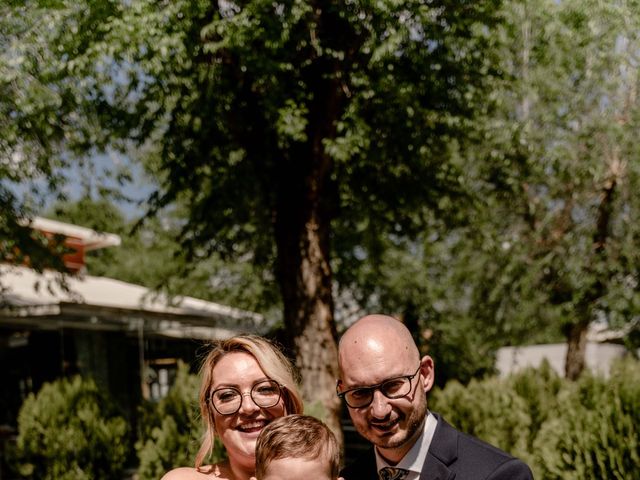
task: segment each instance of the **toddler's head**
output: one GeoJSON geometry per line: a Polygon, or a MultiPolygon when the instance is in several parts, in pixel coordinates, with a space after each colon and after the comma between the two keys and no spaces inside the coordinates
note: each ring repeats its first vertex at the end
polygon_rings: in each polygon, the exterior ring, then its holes
{"type": "Polygon", "coordinates": [[[338,479],[340,461],[340,453],[335,436],[323,422],[311,416],[295,414],[277,418],[264,428],[258,438],[256,446],[256,480],[288,480],[292,479],[325,480],[334,480],[338,479]]]}

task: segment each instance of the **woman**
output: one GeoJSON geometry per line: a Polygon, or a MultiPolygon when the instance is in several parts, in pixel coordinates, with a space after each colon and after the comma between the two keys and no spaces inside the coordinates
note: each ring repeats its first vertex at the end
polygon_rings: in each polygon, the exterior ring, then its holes
{"type": "Polygon", "coordinates": [[[255,446],[258,435],[264,426],[276,418],[303,412],[303,403],[296,386],[294,370],[291,364],[275,346],[265,339],[252,335],[240,335],[216,343],[203,362],[200,372],[202,379],[199,397],[201,415],[206,428],[202,443],[195,459],[195,468],[186,467],[174,469],[166,474],[161,480],[202,480],[214,478],[228,480],[248,480],[255,475],[255,446]],[[204,459],[211,454],[215,435],[218,435],[228,454],[228,460],[213,465],[203,466],[204,459]]]}

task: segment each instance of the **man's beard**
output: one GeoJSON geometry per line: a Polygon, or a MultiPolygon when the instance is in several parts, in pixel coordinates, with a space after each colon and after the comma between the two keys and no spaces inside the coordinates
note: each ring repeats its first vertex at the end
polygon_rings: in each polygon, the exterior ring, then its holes
{"type": "Polygon", "coordinates": [[[426,396],[415,408],[408,419],[406,431],[402,437],[397,439],[389,438],[387,442],[378,438],[369,438],[372,443],[382,449],[394,449],[402,447],[408,443],[415,441],[422,431],[427,412],[427,407],[426,396]]]}

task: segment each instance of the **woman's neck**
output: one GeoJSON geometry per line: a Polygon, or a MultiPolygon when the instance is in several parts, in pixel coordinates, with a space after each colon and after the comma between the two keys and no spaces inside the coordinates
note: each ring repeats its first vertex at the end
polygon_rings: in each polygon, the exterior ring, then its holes
{"type": "Polygon", "coordinates": [[[230,480],[249,480],[255,476],[255,464],[248,466],[242,463],[231,461],[233,460],[229,459],[228,467],[230,476],[230,480]]]}

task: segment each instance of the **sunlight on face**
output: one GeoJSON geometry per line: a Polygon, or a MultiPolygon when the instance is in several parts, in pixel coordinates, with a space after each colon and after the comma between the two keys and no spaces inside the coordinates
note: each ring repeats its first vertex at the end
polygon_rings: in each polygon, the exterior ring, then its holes
{"type": "Polygon", "coordinates": [[[268,465],[265,476],[259,480],[289,480],[293,479],[324,480],[335,480],[331,475],[330,462],[325,458],[321,457],[316,459],[292,458],[283,458],[272,460],[268,465]]]}
{"type": "Polygon", "coordinates": [[[243,352],[226,354],[217,364],[213,370],[214,383],[212,387],[212,391],[222,387],[232,387],[243,393],[241,408],[236,413],[228,415],[222,415],[214,411],[215,429],[226,449],[232,463],[242,464],[248,467],[253,467],[255,462],[255,445],[259,434],[263,427],[273,420],[286,414],[282,397],[274,407],[262,408],[254,403],[248,394],[256,383],[268,379],[253,356],[243,352]]]}

